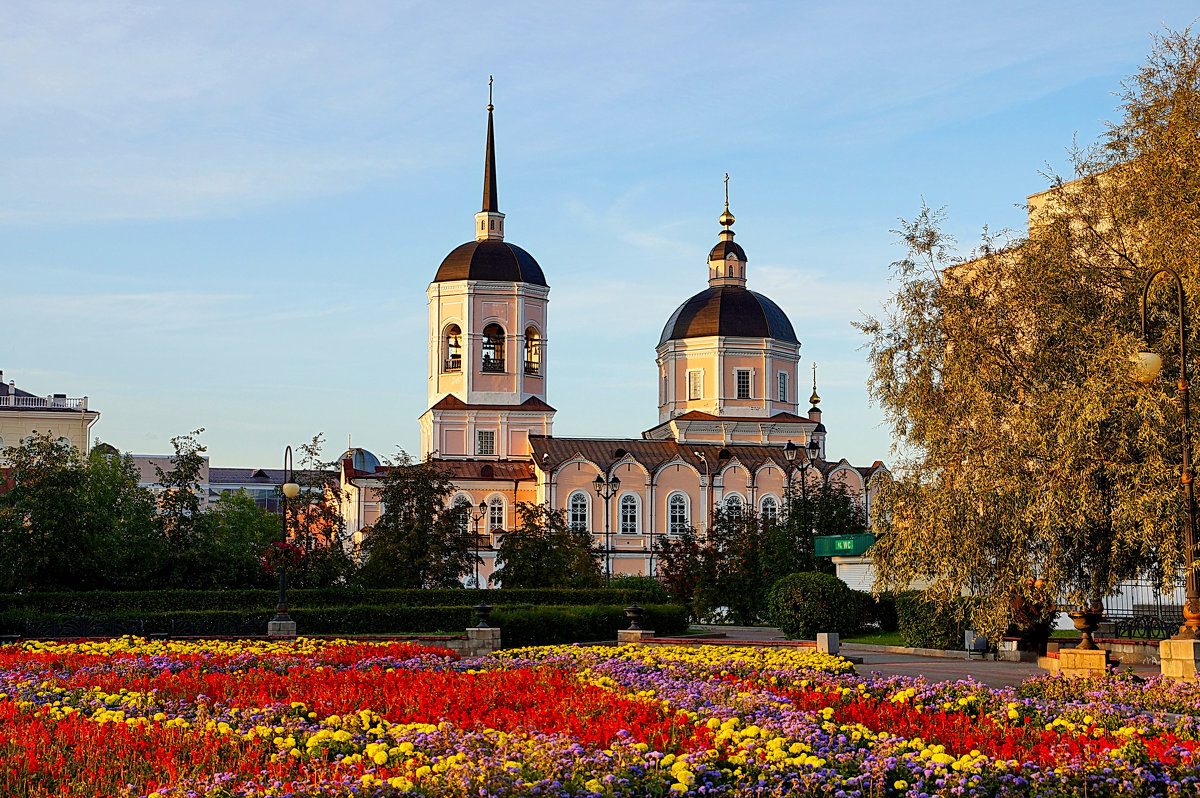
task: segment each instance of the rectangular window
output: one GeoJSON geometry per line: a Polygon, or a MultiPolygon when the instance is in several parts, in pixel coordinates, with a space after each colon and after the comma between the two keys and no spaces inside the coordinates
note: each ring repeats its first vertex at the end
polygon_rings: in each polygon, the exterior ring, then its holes
{"type": "Polygon", "coordinates": [[[748,370],[736,370],[736,387],[738,399],[747,399],[751,398],[751,372],[748,370]]]}
{"type": "Polygon", "coordinates": [[[785,372],[779,372],[778,377],[778,402],[788,402],[788,374],[785,372]]]}
{"type": "Polygon", "coordinates": [[[489,430],[479,430],[477,433],[477,455],[495,455],[495,431],[489,430]]]}
{"type": "Polygon", "coordinates": [[[688,371],[688,396],[689,400],[698,400],[702,398],[702,383],[703,371],[688,371]]]}

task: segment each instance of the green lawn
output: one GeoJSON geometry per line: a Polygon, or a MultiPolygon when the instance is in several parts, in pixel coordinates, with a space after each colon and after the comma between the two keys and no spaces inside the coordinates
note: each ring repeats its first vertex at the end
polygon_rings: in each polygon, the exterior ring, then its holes
{"type": "Polygon", "coordinates": [[[857,643],[881,645],[903,646],[904,644],[901,639],[899,632],[876,632],[868,634],[847,637],[841,642],[850,643],[857,643]]]}

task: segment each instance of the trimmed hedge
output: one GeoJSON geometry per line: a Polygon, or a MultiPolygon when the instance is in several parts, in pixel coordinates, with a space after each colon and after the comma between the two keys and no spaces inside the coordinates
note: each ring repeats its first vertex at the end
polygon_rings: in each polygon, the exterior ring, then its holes
{"type": "MultiPolygon", "coordinates": [[[[654,590],[632,589],[502,589],[480,590],[455,589],[410,590],[338,588],[288,590],[289,606],[301,610],[360,606],[435,607],[470,606],[483,602],[496,607],[515,605],[619,605],[664,603],[654,590]]],[[[227,612],[252,612],[275,607],[277,590],[191,591],[157,591],[0,594],[0,617],[15,611],[20,617],[40,617],[56,615],[118,616],[128,617],[187,611],[227,612]]]]}
{"type": "Polygon", "coordinates": [[[768,594],[768,609],[771,621],[790,639],[813,639],[820,631],[847,635],[856,631],[861,625],[860,611],[863,604],[843,581],[832,575],[815,572],[800,572],[783,577],[774,584],[768,594]]]}
{"type": "Polygon", "coordinates": [[[896,595],[891,593],[884,593],[876,597],[867,592],[854,590],[853,592],[859,604],[860,619],[862,627],[870,627],[880,632],[898,632],[898,622],[896,604],[896,595]]]}
{"type": "MultiPolygon", "coordinates": [[[[310,610],[288,610],[303,635],[375,634],[460,634],[476,622],[471,606],[421,607],[370,606],[361,605],[310,610]]],[[[568,606],[512,606],[492,612],[491,624],[501,628],[504,647],[615,640],[617,630],[627,628],[629,623],[622,606],[568,606]]],[[[148,613],[137,616],[143,623],[143,634],[170,633],[173,621],[199,627],[216,625],[226,629],[246,625],[257,626],[261,635],[274,611],[260,608],[257,612],[211,611],[148,613]]],[[[675,605],[647,605],[642,625],[664,635],[679,634],[687,630],[687,610],[675,605]]],[[[10,613],[0,615],[0,634],[23,634],[25,617],[10,613]]],[[[93,614],[88,617],[95,622],[118,621],[130,616],[93,614]]],[[[32,621],[55,620],[56,615],[28,618],[32,621]]]]}
{"type": "Polygon", "coordinates": [[[925,597],[922,592],[909,591],[895,595],[895,602],[899,634],[904,645],[914,647],[947,650],[961,649],[964,641],[964,629],[969,628],[971,603],[967,598],[955,599],[950,605],[939,610],[936,604],[925,597]]]}

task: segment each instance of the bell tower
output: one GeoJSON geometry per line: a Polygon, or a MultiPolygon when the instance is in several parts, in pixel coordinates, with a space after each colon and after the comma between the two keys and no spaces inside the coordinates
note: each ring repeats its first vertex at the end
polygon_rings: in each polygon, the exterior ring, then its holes
{"type": "Polygon", "coordinates": [[[482,209],[475,214],[474,239],[456,248],[443,261],[427,291],[429,319],[429,409],[422,416],[422,452],[425,457],[503,459],[528,457],[528,434],[551,435],[554,410],[546,402],[548,285],[537,261],[525,250],[505,240],[505,215],[499,212],[493,106],[490,79],[482,209]]]}

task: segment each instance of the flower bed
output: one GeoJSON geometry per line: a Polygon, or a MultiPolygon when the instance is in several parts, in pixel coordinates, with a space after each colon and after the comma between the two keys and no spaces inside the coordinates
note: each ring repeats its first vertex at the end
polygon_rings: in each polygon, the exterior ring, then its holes
{"type": "Polygon", "coordinates": [[[970,682],[932,684],[907,678],[863,678],[846,661],[808,649],[714,647],[549,647],[505,651],[470,663],[440,649],[404,642],[333,641],[176,643],[125,639],[107,642],[33,643],[0,649],[0,796],[128,796],[221,798],[270,796],[495,795],[1000,795],[1194,795],[1200,792],[1200,688],[1157,680],[1038,678],[1016,688],[992,689],[970,682]]]}

